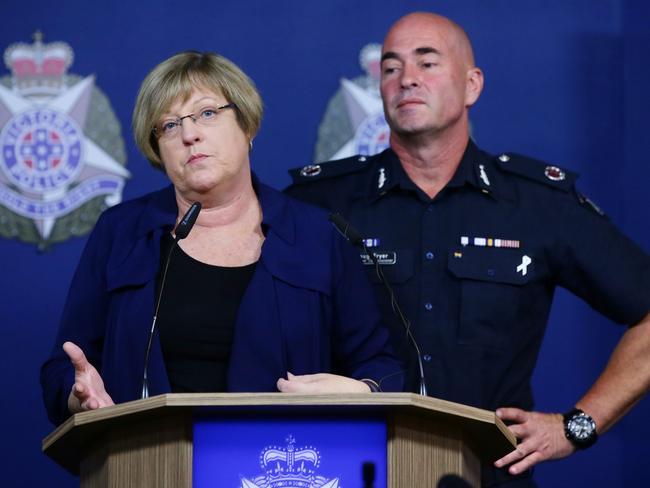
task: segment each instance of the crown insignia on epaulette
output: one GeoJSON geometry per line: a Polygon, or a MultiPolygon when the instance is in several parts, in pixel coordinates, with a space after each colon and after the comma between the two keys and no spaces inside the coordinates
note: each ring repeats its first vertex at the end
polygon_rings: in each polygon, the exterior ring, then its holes
{"type": "Polygon", "coordinates": [[[566,178],[566,174],[563,170],[556,166],[549,166],[551,165],[545,167],[544,173],[547,178],[552,181],[562,181],[566,178]]]}
{"type": "Polygon", "coordinates": [[[300,172],[300,175],[304,177],[313,177],[318,176],[322,171],[322,167],[318,164],[314,164],[316,165],[307,165],[302,168],[300,172]]]}

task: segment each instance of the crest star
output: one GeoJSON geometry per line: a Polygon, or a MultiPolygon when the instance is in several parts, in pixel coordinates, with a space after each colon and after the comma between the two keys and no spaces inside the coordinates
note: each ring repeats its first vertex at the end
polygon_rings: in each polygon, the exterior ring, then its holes
{"type": "Polygon", "coordinates": [[[365,89],[350,80],[341,79],[341,89],[345,103],[348,116],[351,124],[355,133],[352,136],[330,159],[340,159],[352,156],[357,153],[357,149],[355,137],[357,131],[362,124],[371,117],[383,114],[383,106],[378,93],[371,89],[365,89]]]}
{"type": "Polygon", "coordinates": [[[341,79],[341,88],[346,105],[349,118],[355,130],[369,115],[374,114],[383,110],[381,99],[374,91],[365,89],[346,79],[341,79]]]}
{"type": "Polygon", "coordinates": [[[0,101],[4,106],[4,113],[6,109],[6,114],[0,114],[0,125],[4,125],[11,116],[24,111],[32,107],[33,103],[2,85],[0,85],[0,101]]]}

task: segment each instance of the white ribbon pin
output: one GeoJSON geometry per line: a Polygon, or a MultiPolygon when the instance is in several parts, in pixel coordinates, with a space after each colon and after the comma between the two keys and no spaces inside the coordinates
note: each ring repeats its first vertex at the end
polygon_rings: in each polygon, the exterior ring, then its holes
{"type": "Polygon", "coordinates": [[[525,276],[527,273],[527,268],[532,262],[531,258],[529,256],[525,255],[524,255],[522,259],[522,263],[521,264],[517,266],[516,271],[522,273],[522,276],[525,276]]]}
{"type": "Polygon", "coordinates": [[[386,181],[385,169],[383,167],[379,169],[378,185],[378,189],[382,189],[386,181]]]}

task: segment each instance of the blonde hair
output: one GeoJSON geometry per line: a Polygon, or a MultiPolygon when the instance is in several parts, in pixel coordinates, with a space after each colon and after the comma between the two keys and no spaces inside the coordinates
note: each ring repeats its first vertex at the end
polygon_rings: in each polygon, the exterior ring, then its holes
{"type": "Polygon", "coordinates": [[[259,130],[263,112],[262,100],[252,80],[236,65],[224,57],[210,52],[203,53],[192,51],[188,51],[174,55],[156,66],[146,77],[142,83],[137,97],[132,120],[135,141],[139,149],[155,168],[162,169],[157,138],[153,133],[153,128],[163,115],[174,103],[187,101],[191,95],[193,90],[199,87],[210,90],[225,97],[228,103],[235,104],[238,125],[251,141],[259,130]]]}

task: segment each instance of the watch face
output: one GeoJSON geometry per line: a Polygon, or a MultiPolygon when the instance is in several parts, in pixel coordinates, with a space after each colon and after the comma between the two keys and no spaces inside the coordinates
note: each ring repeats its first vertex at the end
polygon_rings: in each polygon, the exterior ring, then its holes
{"type": "Polygon", "coordinates": [[[589,438],[595,430],[595,423],[591,418],[584,414],[580,414],[572,417],[568,422],[567,427],[573,436],[578,440],[584,440],[589,438]]]}

